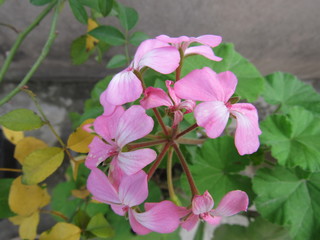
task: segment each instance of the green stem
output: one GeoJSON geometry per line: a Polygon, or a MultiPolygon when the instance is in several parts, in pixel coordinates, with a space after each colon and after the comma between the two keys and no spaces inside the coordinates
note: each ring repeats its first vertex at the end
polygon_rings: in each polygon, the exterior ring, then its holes
{"type": "Polygon", "coordinates": [[[192,196],[197,195],[199,195],[199,192],[196,186],[189,168],[185,159],[179,147],[175,142],[173,145],[173,147],[178,157],[184,171],[187,177],[188,183],[189,183],[192,194],[192,196]]]}
{"type": "Polygon", "coordinates": [[[178,134],[176,138],[177,139],[182,136],[188,133],[198,127],[197,123],[194,124],[188,128],[178,134]]]}
{"type": "Polygon", "coordinates": [[[128,30],[125,30],[125,43],[124,47],[125,53],[127,64],[128,65],[129,65],[131,61],[128,48],[128,30]]]}
{"type": "Polygon", "coordinates": [[[172,165],[173,149],[171,146],[168,151],[167,164],[167,180],[169,195],[171,200],[175,200],[177,198],[175,194],[173,185],[172,176],[172,165]]]}
{"type": "MultiPolygon", "coordinates": [[[[22,87],[26,85],[36,71],[39,67],[48,54],[51,47],[57,35],[56,30],[56,26],[60,10],[59,9],[59,4],[56,4],[56,8],[51,25],[51,27],[50,32],[46,43],[44,46],[40,55],[32,67],[29,71],[25,76],[21,82],[17,85],[15,89],[14,89],[2,99],[0,101],[0,106],[7,102],[20,91],[22,87]]],[[[1,79],[2,75],[1,77],[0,75],[0,81],[1,79]]]]}
{"type": "MultiPolygon", "coordinates": [[[[38,26],[40,22],[44,19],[56,4],[56,1],[52,3],[46,8],[40,14],[24,31],[20,33],[17,39],[12,47],[9,52],[9,54],[6,59],[0,71],[0,83],[2,82],[7,71],[17,51],[24,40],[32,30],[38,26]]],[[[15,28],[11,28],[11,29],[15,29],[16,32],[16,29],[15,28]]]]}
{"type": "Polygon", "coordinates": [[[156,169],[157,169],[165,155],[169,148],[171,143],[167,143],[167,145],[166,143],[158,156],[156,160],[150,169],[148,173],[148,180],[150,180],[154,173],[156,169]]]}
{"type": "Polygon", "coordinates": [[[154,146],[159,144],[168,142],[168,140],[166,139],[161,139],[157,140],[149,141],[145,142],[141,142],[130,144],[127,145],[128,149],[131,150],[139,148],[154,146]]]}

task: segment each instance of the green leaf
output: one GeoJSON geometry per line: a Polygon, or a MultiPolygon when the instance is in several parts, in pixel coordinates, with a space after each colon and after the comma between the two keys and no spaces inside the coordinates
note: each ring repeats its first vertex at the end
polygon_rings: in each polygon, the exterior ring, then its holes
{"type": "Polygon", "coordinates": [[[236,91],[235,93],[251,102],[255,101],[264,90],[264,80],[260,73],[252,63],[235,51],[233,44],[229,43],[224,43],[213,49],[216,55],[224,59],[219,62],[212,61],[199,55],[191,56],[185,59],[182,71],[183,76],[195,69],[199,69],[205,67],[210,67],[216,72],[232,71],[236,75],[238,79],[238,83],[236,91]]]}
{"type": "Polygon", "coordinates": [[[113,0],[98,0],[98,2],[99,12],[105,17],[111,12],[113,5],[113,0]]]}
{"type": "Polygon", "coordinates": [[[215,230],[214,235],[214,240],[253,240],[263,239],[264,240],[291,240],[291,238],[288,234],[288,231],[278,225],[273,224],[260,217],[259,217],[247,227],[236,225],[229,225],[227,224],[221,225],[215,230]]]}
{"type": "Polygon", "coordinates": [[[15,215],[10,209],[8,202],[10,188],[12,183],[14,179],[0,179],[0,215],[0,219],[4,218],[8,218],[14,215],[15,215]]]}
{"type": "Polygon", "coordinates": [[[7,0],[0,0],[0,7],[5,1],[7,0]]]}
{"type": "Polygon", "coordinates": [[[150,38],[149,37],[147,34],[146,34],[142,32],[136,32],[132,34],[129,39],[129,42],[135,46],[137,46],[143,41],[150,38]]]}
{"type": "Polygon", "coordinates": [[[88,215],[84,210],[80,209],[79,209],[75,215],[73,219],[74,224],[79,227],[79,228],[84,229],[86,228],[90,220],[90,217],[88,215]]]}
{"type": "Polygon", "coordinates": [[[113,76],[111,75],[109,75],[104,78],[105,79],[100,80],[96,83],[91,91],[91,98],[95,99],[99,99],[101,94],[102,94],[102,92],[106,90],[107,87],[113,76]]]}
{"type": "Polygon", "coordinates": [[[14,131],[24,131],[31,130],[39,128],[44,124],[40,117],[35,113],[32,111],[28,109],[16,109],[4,115],[0,116],[0,125],[2,125],[7,128],[14,131]]]}
{"type": "Polygon", "coordinates": [[[315,91],[311,85],[302,82],[295,76],[287,73],[277,72],[266,76],[265,81],[266,82],[265,87],[263,94],[265,101],[271,104],[276,105],[280,104],[280,110],[284,112],[288,112],[292,106],[300,106],[306,109],[320,114],[320,94],[315,91]]]}
{"type": "Polygon", "coordinates": [[[114,236],[114,234],[115,234],[113,229],[105,218],[103,214],[101,213],[99,213],[91,218],[90,222],[89,222],[86,230],[89,231],[95,235],[95,236],[103,238],[108,238],[114,236]]]}
{"type": "MultiPolygon", "coordinates": [[[[252,197],[251,182],[250,178],[238,174],[236,173],[244,169],[247,164],[249,164],[249,159],[245,156],[240,156],[235,147],[233,138],[228,136],[224,136],[216,139],[208,139],[199,150],[195,158],[194,164],[190,166],[190,169],[201,195],[206,189],[211,193],[214,199],[215,203],[218,203],[227,192],[239,189],[245,191],[248,195],[252,197]]],[[[188,193],[189,186],[184,174],[181,180],[183,189],[185,189],[188,193]]]]}
{"type": "Polygon", "coordinates": [[[125,42],[125,38],[123,34],[116,28],[112,26],[100,26],[96,28],[88,33],[89,34],[94,37],[101,41],[102,41],[114,46],[118,46],[124,44],[125,42]]]}
{"type": "Polygon", "coordinates": [[[118,13],[118,17],[123,28],[127,30],[131,30],[137,23],[139,18],[139,16],[136,10],[132,8],[123,6],[121,3],[117,2],[117,6],[116,8],[118,13]]]}
{"type": "Polygon", "coordinates": [[[89,51],[89,53],[86,49],[86,36],[81,36],[73,41],[71,45],[71,51],[70,53],[72,61],[73,64],[78,65],[82,64],[87,61],[92,52],[93,51],[89,51]]]}
{"type": "Polygon", "coordinates": [[[75,17],[80,23],[87,24],[88,20],[88,16],[86,11],[82,4],[77,0],[69,0],[69,4],[72,11],[75,17]]]}
{"type": "Polygon", "coordinates": [[[24,184],[31,185],[36,184],[44,180],[54,172],[55,172],[60,165],[61,165],[64,158],[64,153],[63,149],[56,147],[47,147],[40,149],[36,150],[29,154],[25,159],[23,165],[23,175],[22,180],[24,184]]]}
{"type": "Polygon", "coordinates": [[[320,231],[320,201],[320,172],[312,173],[297,169],[293,170],[287,169],[279,166],[272,169],[259,169],[253,180],[253,186],[254,190],[258,195],[255,202],[258,210],[261,215],[273,223],[279,224],[289,229],[291,237],[295,240],[317,239],[320,231]]]}
{"type": "Polygon", "coordinates": [[[109,68],[119,68],[125,66],[127,62],[126,60],[126,56],[122,54],[118,54],[114,56],[113,56],[108,63],[106,67],[109,68]]]}
{"type": "Polygon", "coordinates": [[[269,117],[260,124],[262,131],[261,142],[270,146],[272,155],[274,157],[278,160],[279,164],[289,167],[294,167],[298,166],[311,171],[320,171],[320,127],[319,123],[320,118],[315,116],[310,112],[300,107],[292,107],[287,116],[281,115],[274,115],[269,117]]]}
{"type": "MultiPolygon", "coordinates": [[[[51,2],[53,2],[53,0],[30,0],[30,3],[34,5],[39,6],[45,5],[51,2]]],[[[0,3],[1,5],[1,0],[0,3]]]]}

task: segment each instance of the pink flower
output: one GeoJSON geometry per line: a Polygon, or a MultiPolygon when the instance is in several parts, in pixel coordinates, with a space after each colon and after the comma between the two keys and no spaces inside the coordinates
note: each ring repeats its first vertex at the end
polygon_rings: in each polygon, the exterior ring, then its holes
{"type": "Polygon", "coordinates": [[[183,119],[183,114],[185,114],[192,112],[195,106],[195,102],[191,100],[188,100],[181,102],[181,99],[177,97],[172,87],[170,86],[174,83],[171,81],[167,80],[166,85],[168,89],[169,97],[165,92],[165,91],[159,88],[148,87],[144,92],[145,96],[140,102],[141,106],[147,109],[153,108],[161,106],[165,106],[169,107],[169,111],[174,114],[174,119],[173,126],[175,126],[179,124],[183,119]],[[183,113],[182,110],[184,109],[187,110],[183,113]]]}
{"type": "Polygon", "coordinates": [[[137,99],[141,96],[143,90],[142,85],[138,77],[136,76],[135,71],[139,72],[139,71],[145,67],[153,68],[154,70],[163,74],[168,74],[174,71],[179,65],[180,59],[180,55],[177,49],[164,42],[154,39],[149,39],[142,42],[138,48],[133,60],[129,66],[129,67],[114,76],[108,86],[105,93],[102,95],[103,99],[100,99],[101,102],[107,102],[114,105],[121,105],[126,103],[131,102],[137,99]]]}
{"type": "Polygon", "coordinates": [[[246,211],[249,203],[248,197],[246,193],[239,190],[229,192],[225,195],[216,209],[213,210],[214,202],[209,192],[207,191],[202,195],[197,195],[193,197],[192,204],[192,209],[188,213],[185,219],[182,223],[181,226],[187,230],[191,230],[197,223],[200,219],[205,221],[212,225],[216,225],[220,223],[222,216],[229,216],[234,215],[241,211],[246,211]]]}
{"type": "Polygon", "coordinates": [[[169,43],[173,46],[174,46],[178,49],[181,49],[183,52],[185,57],[192,55],[201,55],[211,60],[216,61],[220,61],[223,59],[222,58],[215,56],[213,51],[212,48],[217,46],[221,43],[222,39],[221,36],[211,35],[204,35],[197,37],[193,37],[181,36],[176,38],[172,38],[166,35],[161,35],[155,38],[164,42],[169,43]],[[189,45],[194,42],[196,42],[202,44],[201,46],[197,46],[189,47],[189,45]]]}
{"type": "Polygon", "coordinates": [[[258,137],[261,133],[258,122],[258,116],[256,108],[252,104],[246,103],[239,103],[233,104],[229,101],[235,90],[237,83],[237,79],[235,75],[229,71],[217,74],[211,69],[207,67],[199,70],[194,70],[176,83],[174,89],[178,97],[186,99],[205,101],[197,105],[194,111],[195,116],[198,125],[205,128],[208,136],[211,138],[215,138],[221,135],[226,126],[228,119],[230,115],[236,119],[237,125],[235,135],[235,144],[238,150],[241,155],[254,153],[258,149],[260,144],[258,137]]]}
{"type": "Polygon", "coordinates": [[[156,159],[156,152],[151,149],[140,149],[133,151],[125,152],[121,149],[127,144],[143,137],[150,133],[152,131],[154,123],[151,117],[147,116],[144,109],[140,106],[132,106],[126,111],[121,107],[116,107],[112,115],[108,116],[100,116],[95,120],[94,125],[95,132],[103,138],[95,137],[89,146],[90,150],[85,163],[86,166],[91,169],[96,167],[108,158],[113,157],[111,164],[113,168],[119,167],[125,174],[130,175],[136,173],[150,163],[156,159]]]}
{"type": "Polygon", "coordinates": [[[129,176],[125,176],[122,178],[118,187],[114,186],[103,172],[97,168],[91,170],[91,172],[88,178],[87,187],[95,200],[111,205],[111,207],[115,213],[122,216],[128,214],[131,227],[138,234],[146,234],[152,231],[162,233],[169,233],[175,231],[180,223],[181,209],[169,201],[163,201],[159,203],[145,203],[145,212],[137,212],[136,206],[139,205],[146,200],[148,193],[147,174],[141,171],[129,176]]]}

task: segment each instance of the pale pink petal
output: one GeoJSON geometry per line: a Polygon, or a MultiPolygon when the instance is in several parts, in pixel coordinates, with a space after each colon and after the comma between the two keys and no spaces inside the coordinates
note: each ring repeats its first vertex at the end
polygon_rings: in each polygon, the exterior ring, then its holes
{"type": "Polygon", "coordinates": [[[140,171],[136,173],[125,177],[124,177],[120,184],[119,189],[119,197],[123,204],[130,207],[136,206],[140,204],[144,201],[145,201],[148,196],[148,184],[147,175],[144,171],[140,171]]]}
{"type": "Polygon", "coordinates": [[[141,106],[146,109],[155,108],[155,107],[164,106],[172,106],[173,104],[171,100],[165,91],[159,88],[149,87],[144,91],[144,98],[141,100],[140,101],[141,106]]]}
{"type": "Polygon", "coordinates": [[[124,216],[127,211],[127,207],[126,206],[121,204],[121,205],[116,204],[112,204],[110,205],[113,211],[117,214],[121,216],[124,216]]]}
{"type": "Polygon", "coordinates": [[[179,65],[180,61],[180,56],[179,52],[175,47],[169,46],[170,47],[166,47],[156,48],[150,51],[143,56],[139,62],[138,69],[139,70],[146,66],[151,68],[158,72],[162,73],[163,74],[167,74],[171,73],[176,70],[176,69],[179,65]]]}
{"type": "Polygon", "coordinates": [[[234,215],[241,211],[247,211],[248,203],[249,205],[249,200],[247,194],[244,192],[239,190],[235,190],[227,193],[220,202],[217,208],[211,211],[212,216],[229,216],[234,215]]]}
{"type": "Polygon", "coordinates": [[[122,180],[126,175],[121,169],[118,165],[118,159],[116,155],[112,160],[110,164],[108,174],[108,178],[111,183],[117,191],[119,191],[118,190],[120,183],[122,180]]]}
{"type": "Polygon", "coordinates": [[[134,69],[138,70],[139,63],[143,56],[149,52],[150,51],[156,48],[166,47],[170,45],[169,44],[159,40],[155,39],[147,39],[140,44],[135,54],[133,62],[131,65],[132,66],[133,64],[134,69]]]}
{"type": "Polygon", "coordinates": [[[153,119],[147,115],[144,108],[140,106],[134,105],[124,112],[120,119],[116,133],[115,142],[116,140],[117,145],[121,148],[126,145],[126,144],[141,138],[145,136],[151,132],[153,128],[154,124],[153,119]]]}
{"type": "Polygon", "coordinates": [[[124,110],[122,106],[117,106],[112,114],[108,116],[102,115],[96,118],[94,122],[94,128],[95,132],[106,140],[110,143],[112,143],[112,139],[114,139],[116,134],[116,130],[118,125],[119,120],[121,116],[124,112],[124,110]]]}
{"type": "Polygon", "coordinates": [[[197,215],[208,212],[213,209],[214,203],[214,202],[209,192],[208,191],[204,191],[206,192],[202,195],[195,195],[192,200],[192,212],[196,215],[197,215]]]}
{"type": "Polygon", "coordinates": [[[220,223],[222,219],[221,217],[215,216],[211,216],[210,214],[206,214],[201,218],[205,221],[209,223],[209,224],[214,226],[220,224],[220,223]]]}
{"type": "Polygon", "coordinates": [[[199,216],[198,215],[194,215],[192,212],[191,214],[186,220],[181,223],[181,227],[189,231],[193,229],[195,227],[199,220],[199,216]]]}
{"type": "Polygon", "coordinates": [[[165,81],[166,85],[166,86],[168,90],[168,92],[170,96],[173,101],[175,106],[178,106],[180,104],[181,100],[181,99],[177,97],[175,93],[173,88],[170,86],[173,85],[173,81],[167,80],[165,81]]]}
{"type": "Polygon", "coordinates": [[[216,61],[220,61],[223,59],[215,55],[211,47],[201,45],[203,46],[196,46],[187,48],[184,54],[185,56],[186,57],[192,55],[201,55],[211,60],[216,61]]]}
{"type": "Polygon", "coordinates": [[[105,161],[105,160],[116,152],[115,146],[104,143],[99,137],[94,137],[94,138],[90,144],[89,145],[90,152],[88,154],[85,163],[86,167],[90,169],[97,167],[101,162],[105,161]]]}
{"type": "Polygon", "coordinates": [[[237,125],[235,135],[235,144],[240,155],[250,154],[258,150],[260,143],[258,137],[261,133],[258,122],[258,116],[256,108],[252,104],[244,103],[232,104],[230,111],[232,115],[236,117],[237,125]]]}
{"type": "Polygon", "coordinates": [[[114,105],[108,102],[107,99],[107,90],[105,90],[100,96],[100,102],[104,109],[104,111],[103,115],[107,116],[111,115],[114,111],[116,107],[116,105],[114,105]]]}
{"type": "Polygon", "coordinates": [[[194,111],[194,115],[197,121],[198,125],[205,128],[207,135],[211,138],[215,138],[221,135],[221,134],[225,128],[228,121],[229,116],[229,112],[228,109],[223,102],[218,101],[214,101],[212,102],[207,102],[201,103],[197,105],[194,111]]]}
{"type": "MultiPolygon", "coordinates": [[[[191,214],[191,210],[186,208],[187,207],[184,207],[176,206],[175,211],[179,216],[179,218],[181,218],[186,217],[190,212],[191,214]]],[[[148,211],[152,209],[152,208],[157,206],[159,204],[156,202],[146,202],[144,205],[145,211],[148,211]]]]}
{"type": "Polygon", "coordinates": [[[157,39],[167,43],[178,44],[182,43],[183,42],[189,42],[190,38],[186,36],[174,37],[170,37],[166,35],[160,35],[155,38],[157,39]]]}
{"type": "Polygon", "coordinates": [[[191,40],[199,43],[200,43],[204,45],[207,45],[211,47],[215,47],[219,45],[222,41],[222,37],[221,36],[213,35],[203,35],[196,38],[194,38],[191,40]]]}
{"type": "Polygon", "coordinates": [[[220,93],[219,99],[225,102],[227,102],[234,93],[238,82],[237,77],[230,71],[225,71],[227,72],[222,72],[218,74],[217,75],[218,78],[217,78],[223,92],[220,93]]]}
{"type": "Polygon", "coordinates": [[[152,230],[148,229],[142,225],[136,220],[134,215],[135,211],[130,208],[128,213],[129,217],[129,220],[132,230],[136,233],[140,235],[144,235],[150,233],[151,231],[152,230]]]}
{"type": "Polygon", "coordinates": [[[174,127],[178,125],[183,119],[183,114],[180,110],[176,110],[175,112],[174,110],[174,118],[173,125],[174,127]]]}
{"type": "Polygon", "coordinates": [[[134,217],[136,221],[146,228],[152,231],[162,233],[169,233],[175,231],[179,225],[180,220],[179,210],[177,206],[170,201],[163,201],[153,205],[152,208],[143,213],[139,213],[132,211],[134,217]]]}
{"type": "Polygon", "coordinates": [[[91,172],[87,180],[87,188],[89,192],[93,195],[93,199],[97,200],[97,201],[109,204],[121,204],[121,202],[115,189],[109,181],[107,177],[104,172],[103,172],[97,168],[91,170],[91,172]]]}
{"type": "Polygon", "coordinates": [[[141,96],[143,89],[140,81],[134,73],[132,69],[127,68],[114,76],[108,86],[107,91],[107,99],[106,101],[114,105],[121,105],[126,103],[135,101],[137,99],[141,96]]]}
{"type": "Polygon", "coordinates": [[[174,90],[177,96],[180,98],[198,101],[221,101],[224,99],[219,99],[220,94],[223,90],[220,85],[217,79],[217,74],[211,69],[207,67],[202,68],[204,69],[198,69],[194,70],[181,79],[175,83],[174,90]]]}
{"type": "Polygon", "coordinates": [[[194,109],[196,105],[196,102],[192,100],[188,100],[181,102],[178,107],[180,109],[184,109],[187,111],[183,114],[186,114],[192,112],[193,112],[194,109]]]}
{"type": "Polygon", "coordinates": [[[119,167],[123,170],[125,174],[130,175],[135,173],[139,171],[152,162],[156,159],[157,155],[155,151],[151,149],[141,149],[137,150],[128,152],[120,152],[118,156],[117,155],[118,163],[119,167]]]}

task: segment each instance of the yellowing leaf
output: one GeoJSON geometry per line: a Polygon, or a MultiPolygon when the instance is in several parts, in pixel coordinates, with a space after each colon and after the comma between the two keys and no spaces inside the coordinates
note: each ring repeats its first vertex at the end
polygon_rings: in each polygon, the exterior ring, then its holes
{"type": "Polygon", "coordinates": [[[54,172],[55,172],[58,167],[62,164],[64,157],[64,153],[63,149],[56,147],[48,147],[36,150],[29,154],[25,159],[23,166],[23,172],[24,174],[22,179],[24,183],[29,185],[36,184],[44,180],[54,172]]]}
{"type": "Polygon", "coordinates": [[[93,119],[89,119],[85,121],[76,129],[76,131],[72,133],[69,137],[67,144],[68,148],[76,152],[83,153],[88,153],[89,151],[88,145],[90,144],[94,137],[94,135],[84,130],[83,131],[83,126],[91,123],[95,120],[93,119]]]}
{"type": "Polygon", "coordinates": [[[12,143],[15,145],[22,139],[24,138],[24,134],[23,131],[14,131],[4,127],[2,127],[3,132],[5,137],[12,143]]]}
{"type": "Polygon", "coordinates": [[[18,160],[21,165],[23,165],[25,158],[32,152],[36,150],[44,148],[48,146],[45,142],[34,137],[27,137],[25,138],[24,138],[20,141],[17,144],[15,148],[14,154],[14,158],[18,160]]]}
{"type": "Polygon", "coordinates": [[[25,185],[21,183],[21,176],[14,180],[12,184],[10,189],[8,202],[11,210],[19,215],[24,216],[29,216],[40,208],[46,205],[44,204],[48,202],[49,196],[46,189],[42,189],[39,185],[25,185]]]}
{"type": "Polygon", "coordinates": [[[50,230],[41,234],[39,239],[42,240],[79,240],[80,238],[81,229],[78,227],[72,224],[63,222],[59,222],[61,223],[58,223],[50,230]]]}
{"type": "Polygon", "coordinates": [[[19,234],[21,239],[26,239],[31,240],[36,238],[37,233],[37,229],[39,222],[39,211],[36,212],[31,215],[32,216],[26,217],[24,218],[19,228],[19,234]]]}
{"type": "MultiPolygon", "coordinates": [[[[90,35],[87,35],[86,40],[86,50],[88,51],[92,50],[99,41],[99,40],[95,38],[90,35]]],[[[90,18],[88,18],[88,25],[87,32],[89,32],[94,29],[98,27],[98,25],[96,21],[90,18]]]]}
{"type": "Polygon", "coordinates": [[[87,189],[83,189],[79,190],[78,189],[74,189],[73,191],[72,189],[72,195],[77,198],[83,199],[87,198],[90,194],[90,193],[87,189]]]}
{"type": "Polygon", "coordinates": [[[25,216],[17,215],[12,217],[11,218],[10,216],[9,221],[15,225],[20,225],[26,217],[25,216]]]}
{"type": "Polygon", "coordinates": [[[73,179],[76,180],[78,175],[78,173],[79,165],[85,161],[86,157],[85,155],[81,155],[83,156],[79,156],[73,159],[76,161],[71,161],[71,165],[73,173],[73,179]]]}

